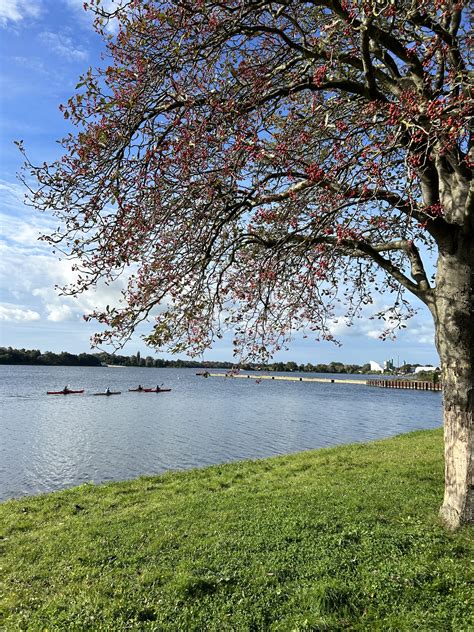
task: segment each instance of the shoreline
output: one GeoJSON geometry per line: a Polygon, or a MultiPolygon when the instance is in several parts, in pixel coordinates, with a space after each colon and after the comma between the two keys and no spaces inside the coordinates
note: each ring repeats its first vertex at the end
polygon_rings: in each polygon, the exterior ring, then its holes
{"type": "MultiPolygon", "coordinates": [[[[365,385],[367,380],[353,379],[321,378],[314,378],[299,376],[263,375],[256,373],[256,375],[235,373],[236,374],[216,373],[207,372],[207,377],[211,377],[240,378],[262,380],[272,380],[293,381],[308,382],[331,383],[335,383],[356,384],[365,385]]],[[[206,377],[205,375],[201,375],[201,377],[206,377]]]]}

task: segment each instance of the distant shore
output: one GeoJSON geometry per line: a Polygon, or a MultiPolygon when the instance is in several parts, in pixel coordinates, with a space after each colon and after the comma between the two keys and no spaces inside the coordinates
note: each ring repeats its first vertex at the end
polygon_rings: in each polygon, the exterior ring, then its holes
{"type": "MultiPolygon", "coordinates": [[[[296,373],[358,374],[369,375],[380,375],[380,371],[371,371],[369,362],[362,365],[333,362],[326,364],[314,364],[310,363],[298,364],[294,361],[280,362],[275,362],[267,364],[249,363],[245,362],[240,364],[226,361],[204,361],[175,359],[169,360],[149,356],[142,358],[139,353],[129,356],[124,356],[102,352],[93,354],[89,353],[73,354],[67,352],[55,353],[48,351],[17,349],[10,347],[0,347],[0,365],[78,366],[86,366],[114,368],[119,367],[162,368],[183,368],[236,370],[296,373]]],[[[405,365],[406,371],[418,365],[405,365]]]]}

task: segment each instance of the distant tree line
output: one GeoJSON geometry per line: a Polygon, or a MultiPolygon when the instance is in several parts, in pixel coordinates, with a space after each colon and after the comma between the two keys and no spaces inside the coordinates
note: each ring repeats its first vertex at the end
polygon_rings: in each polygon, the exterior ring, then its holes
{"type": "Polygon", "coordinates": [[[181,360],[182,359],[168,360],[160,358],[154,358],[150,356],[143,358],[139,352],[135,355],[125,356],[101,352],[95,355],[103,364],[135,367],[164,368],[216,368],[231,369],[237,366],[231,362],[213,361],[181,360]]]}
{"type": "Polygon", "coordinates": [[[287,372],[341,373],[348,374],[366,372],[370,372],[370,364],[361,365],[351,364],[346,364],[339,362],[332,362],[328,364],[314,364],[308,363],[299,365],[296,363],[291,361],[289,362],[276,362],[270,364],[263,368],[270,371],[287,372]]]}
{"type": "MultiPolygon", "coordinates": [[[[17,349],[0,347],[0,364],[51,365],[74,366],[90,366],[113,365],[136,367],[167,368],[235,369],[239,366],[233,362],[187,360],[177,359],[169,360],[148,356],[143,358],[140,353],[128,356],[112,354],[101,352],[93,354],[83,353],[77,355],[66,352],[56,353],[48,351],[17,349]]],[[[369,363],[362,365],[333,362],[326,364],[298,364],[292,360],[288,362],[276,362],[265,365],[250,363],[240,365],[239,368],[245,370],[260,370],[280,372],[299,372],[348,374],[359,373],[367,374],[372,373],[369,363]]],[[[407,372],[416,365],[404,365],[403,369],[407,372]]]]}
{"type": "Polygon", "coordinates": [[[48,365],[73,366],[101,366],[101,361],[96,354],[92,354],[82,353],[77,355],[66,352],[56,353],[47,351],[43,353],[38,350],[14,349],[11,347],[0,347],[0,364],[48,365]]]}
{"type": "Polygon", "coordinates": [[[363,371],[370,372],[370,364],[366,364],[362,366],[351,364],[345,364],[338,362],[333,362],[329,364],[318,364],[314,365],[310,363],[302,364],[298,364],[294,361],[286,362],[276,362],[265,365],[253,363],[246,363],[239,365],[231,362],[217,361],[207,361],[185,360],[178,359],[174,360],[167,360],[159,358],[153,358],[149,356],[142,358],[139,352],[135,355],[129,356],[121,356],[104,353],[97,354],[103,363],[127,366],[182,368],[203,368],[207,369],[211,368],[232,369],[239,368],[245,370],[260,370],[284,372],[311,372],[334,373],[357,373],[363,371]]]}

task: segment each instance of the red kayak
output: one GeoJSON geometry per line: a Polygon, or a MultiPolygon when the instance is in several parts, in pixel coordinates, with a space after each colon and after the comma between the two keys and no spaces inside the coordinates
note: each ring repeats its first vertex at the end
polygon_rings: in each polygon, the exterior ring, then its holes
{"type": "Polygon", "coordinates": [[[169,392],[172,390],[170,389],[165,389],[161,388],[157,389],[153,389],[149,388],[150,389],[145,388],[144,391],[150,393],[150,392],[157,393],[165,392],[169,392]]]}
{"type": "Polygon", "coordinates": [[[80,394],[84,393],[84,389],[80,390],[71,390],[67,389],[69,390],[55,391],[48,391],[47,394],[52,395],[61,395],[76,394],[80,394]]]}

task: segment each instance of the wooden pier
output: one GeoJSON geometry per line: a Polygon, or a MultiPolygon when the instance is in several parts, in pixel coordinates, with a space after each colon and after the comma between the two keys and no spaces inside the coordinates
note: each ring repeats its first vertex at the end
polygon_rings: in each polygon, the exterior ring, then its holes
{"type": "Polygon", "coordinates": [[[404,389],[430,391],[442,391],[442,384],[439,382],[410,380],[399,380],[393,379],[389,380],[385,379],[373,379],[365,381],[368,386],[383,388],[404,389]]]}

